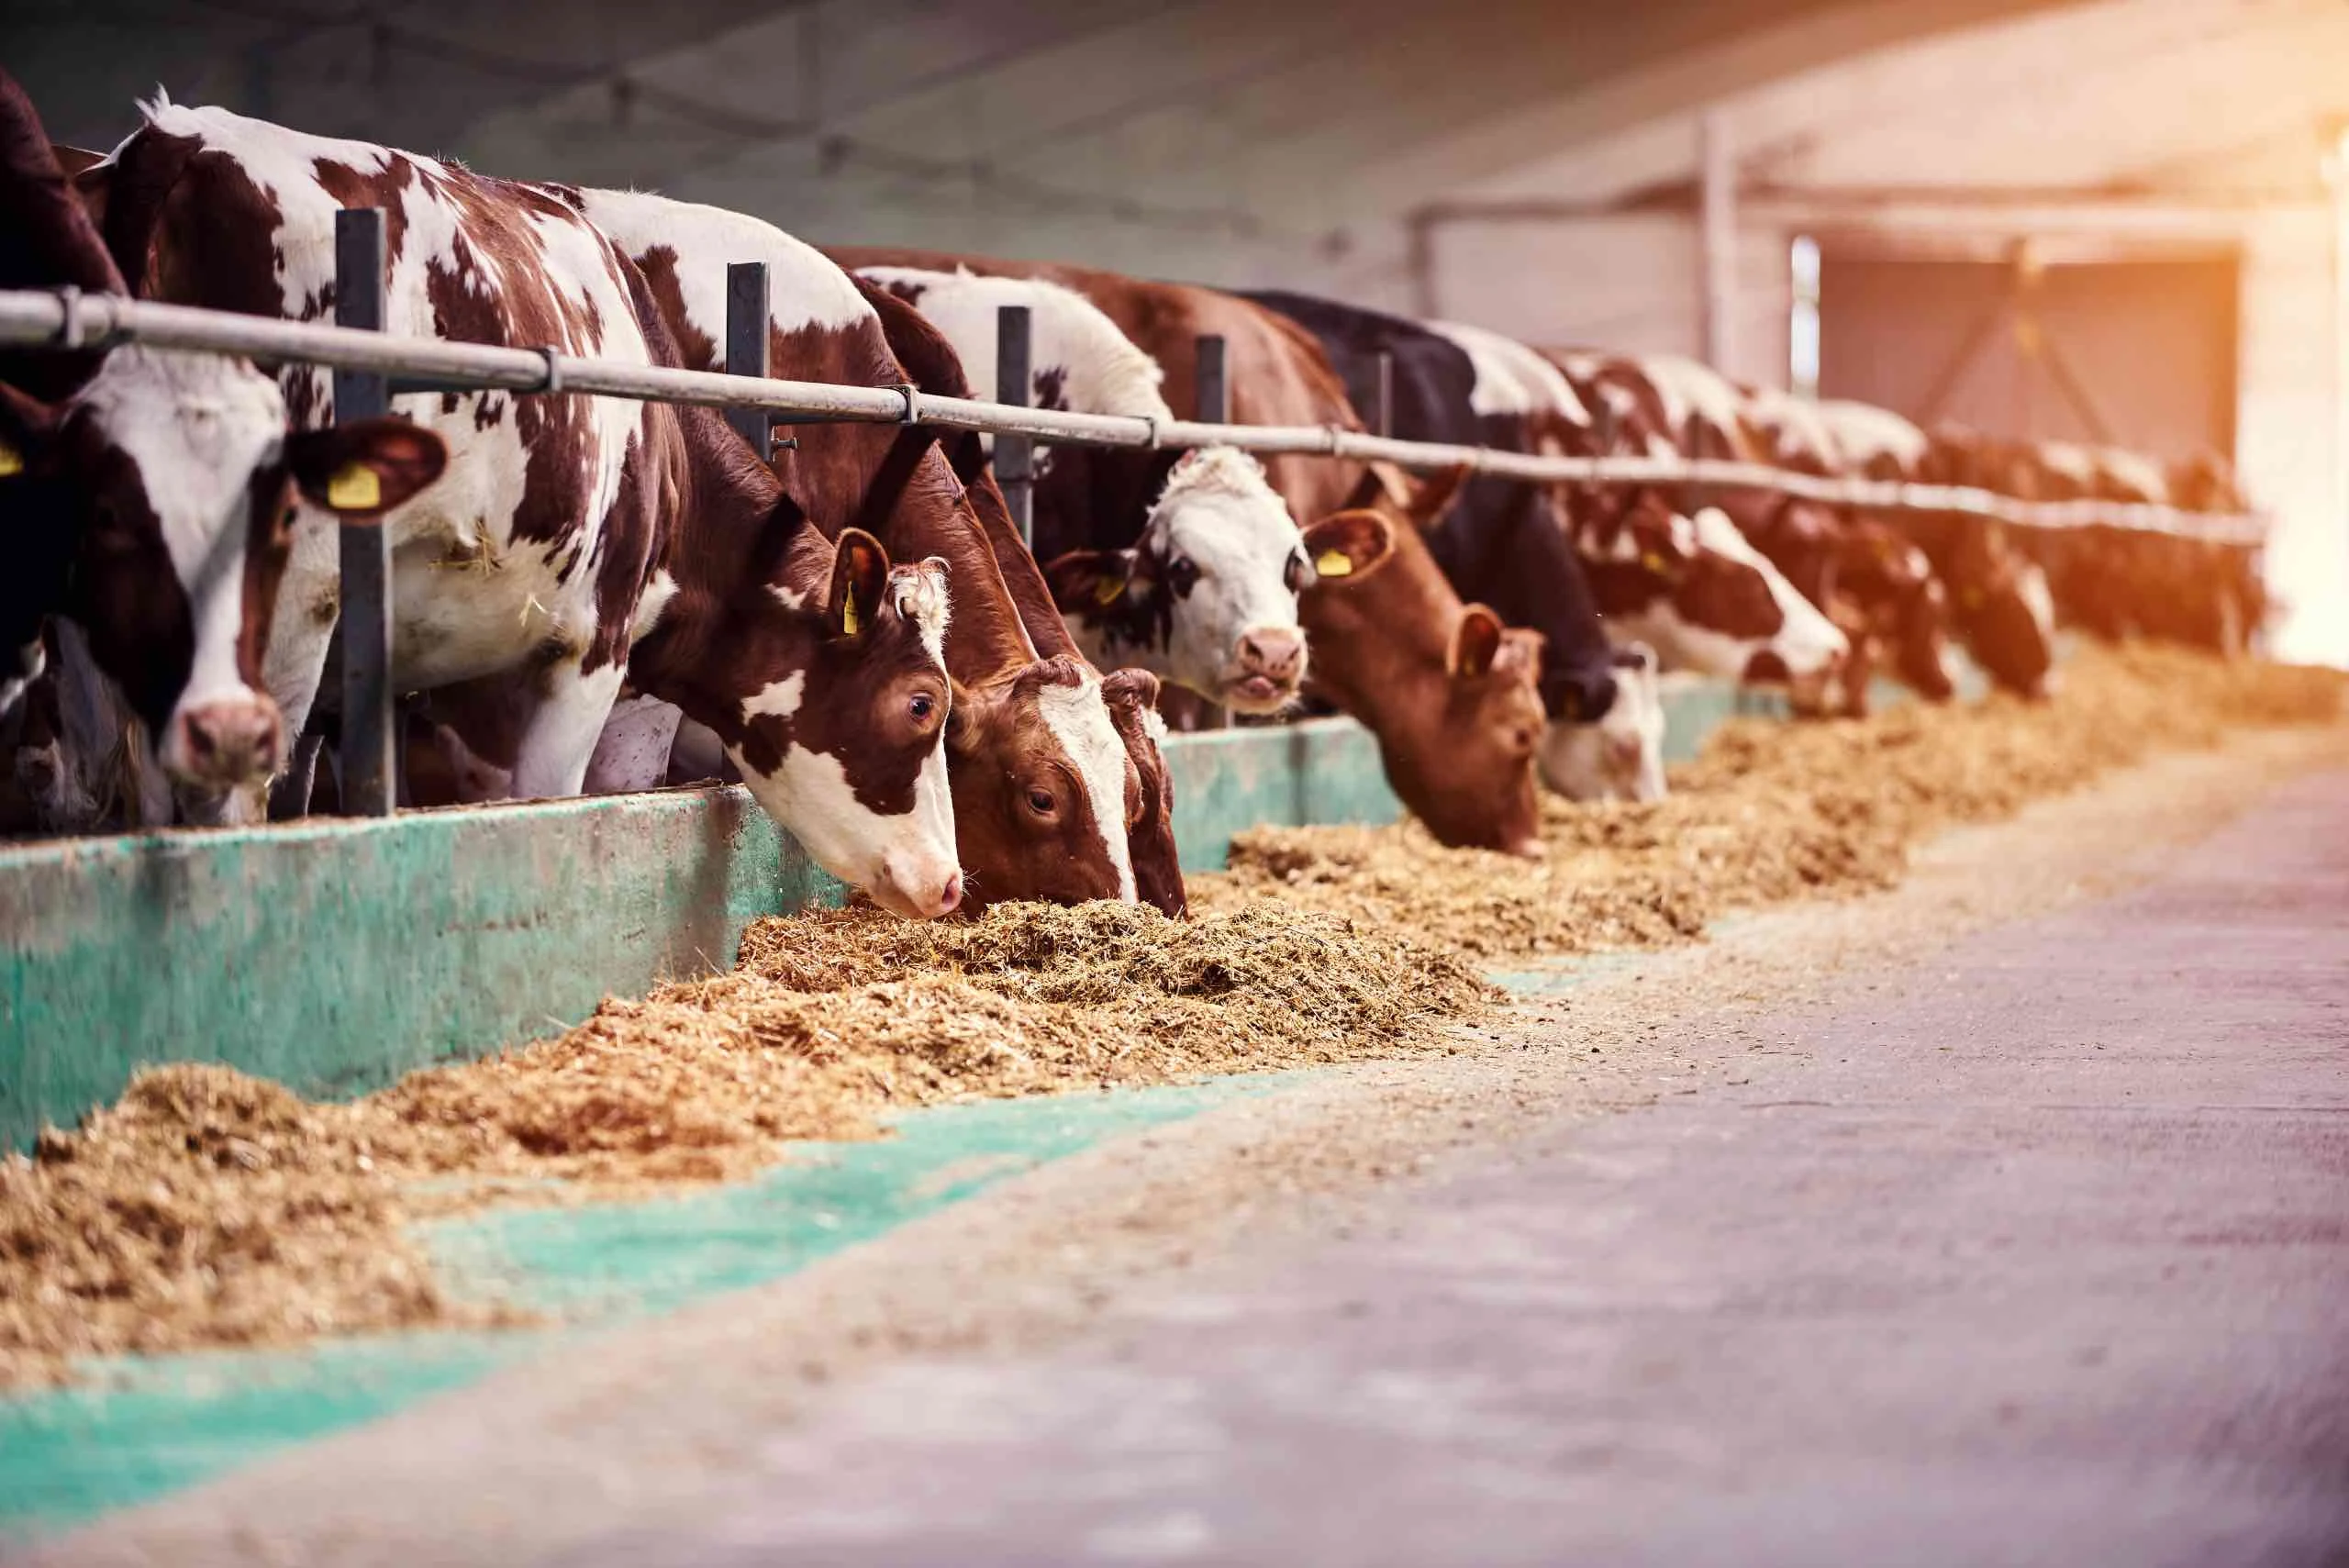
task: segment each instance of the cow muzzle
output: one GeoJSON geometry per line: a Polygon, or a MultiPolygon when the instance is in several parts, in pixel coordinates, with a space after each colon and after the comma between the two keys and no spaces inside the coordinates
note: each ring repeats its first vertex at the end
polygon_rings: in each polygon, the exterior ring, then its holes
{"type": "Polygon", "coordinates": [[[181,784],[222,791],[269,778],[282,767],[284,752],[283,717],[275,703],[263,695],[249,694],[210,700],[187,708],[173,718],[160,751],[165,772],[181,784]]]}
{"type": "Polygon", "coordinates": [[[1297,628],[1263,627],[1243,633],[1235,643],[1231,672],[1225,679],[1224,705],[1242,713],[1258,714],[1275,712],[1294,697],[1301,682],[1308,656],[1304,633],[1297,628]]]}
{"type": "Polygon", "coordinates": [[[874,901],[889,912],[911,919],[937,918],[952,913],[961,905],[965,883],[960,868],[921,863],[914,858],[892,853],[884,857],[880,872],[869,891],[874,901]]]}

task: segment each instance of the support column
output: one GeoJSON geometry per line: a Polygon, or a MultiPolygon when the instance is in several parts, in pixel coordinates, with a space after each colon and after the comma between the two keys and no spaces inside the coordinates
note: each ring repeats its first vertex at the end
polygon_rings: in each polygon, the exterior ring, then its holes
{"type": "Polygon", "coordinates": [[[1724,110],[1707,109],[1698,121],[1699,183],[1698,239],[1700,253],[1700,342],[1703,360],[1719,372],[1733,374],[1733,318],[1736,302],[1736,229],[1737,172],[1732,137],[1724,110]]]}

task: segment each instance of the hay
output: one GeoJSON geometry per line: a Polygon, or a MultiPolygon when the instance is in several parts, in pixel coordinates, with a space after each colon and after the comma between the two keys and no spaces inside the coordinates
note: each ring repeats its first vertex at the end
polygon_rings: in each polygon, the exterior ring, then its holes
{"type": "Polygon", "coordinates": [[[1719,915],[1796,897],[1866,892],[1896,882],[1914,843],[1948,826],[1995,819],[2161,749],[2214,745],[2228,727],[2339,721],[2349,680],[2336,672],[2215,660],[2173,648],[2090,648],[2066,666],[2058,699],[2036,705],[2004,696],[1957,707],[1903,706],[1864,719],[1797,724],[1740,719],[1724,728],[1696,762],[1675,772],[1673,796],[1660,803],[1589,807],[1548,801],[1542,824],[1547,860],[1536,865],[1488,852],[1443,849],[1415,823],[1394,828],[1258,828],[1235,840],[1229,873],[1191,880],[1193,907],[1212,911],[1271,895],[1293,906],[1404,929],[1484,961],[1660,945],[1696,940],[1719,915]]]}
{"type": "Polygon", "coordinates": [[[318,1104],[221,1066],[181,1064],[143,1071],[116,1106],[0,1164],[0,1386],[62,1380],[73,1356],[302,1341],[321,1335],[520,1318],[445,1296],[405,1228],[417,1217],[497,1202],[538,1202],[740,1177],[787,1156],[792,1140],[875,1136],[886,1113],[912,1106],[1451,1049],[1441,1026],[1488,1004],[1476,967],[1494,959],[1688,941],[1727,909],[1889,884],[1918,840],[1948,824],[1993,818],[2162,747],[2211,744],[2228,725],[2337,720],[2344,687],[2339,676],[2132,649],[2083,655],[2054,704],[1901,709],[1861,722],[1733,725],[1678,776],[1674,798],[1650,806],[1546,808],[1544,864],[1438,847],[1419,828],[1258,829],[1236,842],[1230,873],[1193,881],[1194,920],[1172,922],[1147,907],[1003,906],[974,921],[912,925],[868,911],[819,912],[751,927],[736,973],[612,1000],[563,1036],[490,1060],[424,1071],[353,1105],[318,1104]]]}
{"type": "Polygon", "coordinates": [[[1437,1023],[1483,1007],[1492,993],[1450,954],[1335,917],[1258,906],[1180,923],[1145,906],[1002,905],[974,922],[916,926],[865,909],[757,922],[733,975],[662,986],[644,1000],[611,999],[565,1035],[494,1059],[421,1072],[353,1105],[317,1104],[222,1066],[182,1063],[142,1071],[116,1106],[0,1165],[0,1386],[61,1381],[73,1356],[299,1341],[327,1334],[519,1319],[445,1296],[405,1229],[415,1218],[499,1202],[547,1202],[740,1177],[785,1157],[794,1140],[875,1137],[887,1111],[974,1098],[1176,1082],[1206,1075],[1444,1048],[1437,1023]]]}

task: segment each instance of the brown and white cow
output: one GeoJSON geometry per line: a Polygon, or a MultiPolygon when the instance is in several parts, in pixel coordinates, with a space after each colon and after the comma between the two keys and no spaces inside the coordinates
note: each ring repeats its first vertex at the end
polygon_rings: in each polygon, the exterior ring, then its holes
{"type": "MultiPolygon", "coordinates": [[[[622,681],[677,705],[720,737],[754,796],[823,866],[900,914],[924,917],[953,908],[962,895],[942,748],[950,696],[941,650],[948,605],[942,564],[894,565],[877,539],[857,530],[829,539],[712,411],[602,398],[447,392],[402,399],[414,419],[446,443],[447,473],[420,496],[383,498],[392,539],[395,680],[409,690],[504,679],[519,709],[512,782],[526,795],[575,794],[622,681]]],[[[306,320],[323,317],[332,303],[334,214],[348,205],[383,208],[387,237],[387,330],[670,366],[681,361],[642,273],[553,188],[497,180],[382,146],[306,135],[227,112],[155,102],[140,129],[80,182],[99,211],[111,252],[145,297],[306,320]]],[[[290,557],[261,668],[289,721],[308,716],[338,614],[335,533],[314,510],[290,508],[271,517],[290,557]]],[[[287,366],[276,384],[294,425],[306,429],[330,417],[331,378],[316,367],[287,366]]],[[[242,484],[259,457],[215,467],[242,484]]]]}
{"type": "MultiPolygon", "coordinates": [[[[1575,539],[1610,635],[1622,643],[1637,639],[1654,647],[1666,668],[1754,684],[1785,686],[1799,711],[1826,711],[1839,703],[1850,641],[1742,533],[1725,511],[1679,486],[1603,486],[1577,493],[1573,508],[1575,539]]],[[[1708,372],[1683,377],[1683,362],[1660,356],[1634,361],[1589,350],[1552,356],[1598,424],[1600,452],[1655,457],[1739,455],[1733,435],[1742,414],[1734,387],[1708,372]],[[1692,428],[1700,434],[1696,450],[1685,450],[1692,428]]]]}
{"type": "MultiPolygon", "coordinates": [[[[432,483],[444,457],[436,437],[385,419],[328,431],[293,428],[279,388],[244,360],[122,347],[101,353],[0,355],[0,508],[17,562],[0,595],[0,709],[12,705],[39,671],[42,619],[62,614],[80,625],[89,657],[75,679],[114,681],[193,814],[213,818],[279,765],[284,736],[279,709],[264,690],[261,653],[285,557],[288,524],[298,506],[333,509],[361,479],[390,505],[432,483]]],[[[73,286],[92,293],[126,293],[121,271],[69,185],[28,100],[14,82],[0,74],[0,287],[73,286]]],[[[112,695],[66,693],[61,699],[71,711],[112,695]]]]}
{"type": "MultiPolygon", "coordinates": [[[[1397,793],[1443,842],[1528,851],[1538,844],[1538,812],[1532,787],[1534,747],[1542,728],[1536,652],[1521,640],[1500,639],[1501,622],[1486,608],[1462,605],[1420,541],[1412,508],[1442,495],[1435,485],[1400,500],[1377,473],[1358,462],[1297,454],[1269,454],[1262,467],[1295,517],[1311,519],[1305,532],[1348,562],[1345,573],[1321,572],[1299,596],[1300,619],[1314,652],[1313,681],[1375,734],[1397,793]],[[1535,718],[1526,727],[1520,695],[1532,703],[1535,718]]],[[[1177,408],[1196,406],[1195,343],[1204,334],[1226,339],[1233,420],[1241,424],[1362,426],[1340,379],[1308,331],[1275,313],[1217,290],[1142,280],[1096,269],[917,251],[845,249],[831,253],[852,267],[893,265],[1049,280],[1080,292],[1165,370],[1167,402],[1177,408]]],[[[1104,453],[1125,462],[1103,465],[1092,513],[1097,548],[1131,544],[1163,481],[1146,454],[1104,453]]]]}
{"type": "MultiPolygon", "coordinates": [[[[898,552],[944,561],[955,599],[943,651],[956,687],[946,742],[959,844],[974,906],[1012,898],[1068,902],[1139,896],[1128,831],[1140,816],[1140,784],[1098,673],[1076,658],[1041,659],[1006,581],[1007,571],[1035,570],[1021,550],[1000,558],[965,497],[963,485],[930,429],[845,424],[794,426],[796,445],[775,453],[775,473],[820,527],[864,526],[898,552]]],[[[643,193],[583,190],[574,198],[590,221],[635,258],[690,362],[697,368],[722,368],[727,263],[757,261],[768,265],[770,372],[778,376],[845,384],[888,385],[911,381],[935,392],[965,388],[952,350],[898,302],[876,296],[815,250],[757,217],[643,193]],[[906,362],[919,352],[927,375],[906,362]],[[876,306],[904,312],[885,321],[876,306]]]]}
{"type": "MultiPolygon", "coordinates": [[[[1235,712],[1264,716],[1294,703],[1308,671],[1308,643],[1298,617],[1297,598],[1341,540],[1302,531],[1254,458],[1222,447],[1138,460],[1131,454],[1045,445],[1037,454],[1036,537],[1057,600],[1085,652],[1103,664],[1135,663],[1235,712]],[[1079,548],[1069,539],[1097,504],[1097,491],[1140,462],[1163,472],[1163,485],[1151,499],[1139,539],[1120,548],[1079,548]]],[[[952,342],[965,365],[981,367],[978,386],[993,398],[998,309],[1015,304],[1030,311],[1031,376],[1021,395],[1032,406],[1168,420],[1175,417],[1160,391],[1164,371],[1082,294],[1045,280],[906,266],[868,266],[857,271],[918,308],[952,342]]],[[[1370,561],[1345,560],[1347,570],[1367,569],[1370,561]]]]}

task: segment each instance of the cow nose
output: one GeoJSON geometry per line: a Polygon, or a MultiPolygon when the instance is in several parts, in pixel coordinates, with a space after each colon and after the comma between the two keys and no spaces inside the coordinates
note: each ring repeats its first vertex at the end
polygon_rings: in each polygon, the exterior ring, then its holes
{"type": "Polygon", "coordinates": [[[1260,628],[1242,634],[1237,648],[1242,669],[1285,684],[1295,680],[1299,672],[1305,653],[1305,640],[1301,631],[1289,628],[1260,628]]]}
{"type": "Polygon", "coordinates": [[[283,747],[282,719],[274,704],[250,697],[221,699],[194,706],[183,716],[184,751],[190,775],[199,782],[231,784],[273,773],[280,763],[283,747]]]}
{"type": "Polygon", "coordinates": [[[960,904],[963,889],[963,880],[962,873],[958,870],[946,880],[939,897],[939,911],[941,915],[952,912],[960,904]]]}
{"type": "Polygon", "coordinates": [[[1537,835],[1516,840],[1508,845],[1507,852],[1514,856],[1530,861],[1541,861],[1546,859],[1546,849],[1542,840],[1537,835]]]}

